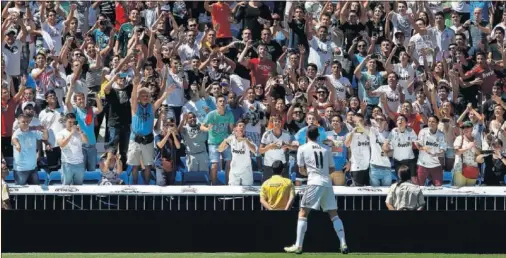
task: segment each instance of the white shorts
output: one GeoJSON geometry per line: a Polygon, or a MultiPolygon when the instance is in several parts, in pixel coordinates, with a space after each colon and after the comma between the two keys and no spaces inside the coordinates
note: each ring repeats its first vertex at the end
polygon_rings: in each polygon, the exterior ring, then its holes
{"type": "Polygon", "coordinates": [[[229,175],[229,185],[236,186],[252,186],[254,181],[253,178],[253,172],[246,172],[234,173],[234,172],[231,167],[231,169],[229,175]]]}
{"type": "Polygon", "coordinates": [[[321,206],[321,208],[324,212],[331,210],[337,210],[337,204],[334,193],[332,187],[328,187],[313,185],[308,185],[305,189],[300,205],[303,208],[309,208],[315,210],[319,210],[321,206]]]}
{"type": "Polygon", "coordinates": [[[141,165],[141,159],[142,161],[144,166],[149,166],[153,164],[154,158],[154,147],[153,143],[145,144],[140,144],[132,140],[130,140],[128,149],[127,158],[127,163],[128,165],[137,166],[141,165]]]}

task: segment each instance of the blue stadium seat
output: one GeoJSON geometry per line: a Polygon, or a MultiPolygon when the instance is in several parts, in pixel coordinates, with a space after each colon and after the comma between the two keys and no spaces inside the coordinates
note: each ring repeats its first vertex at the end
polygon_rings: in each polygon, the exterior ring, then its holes
{"type": "Polygon", "coordinates": [[[174,181],[175,185],[181,185],[183,181],[183,174],[179,169],[177,172],[176,170],[175,183],[174,181]]]}
{"type": "Polygon", "coordinates": [[[62,175],[60,171],[52,171],[49,176],[48,185],[61,185],[62,183],[62,175]]]}
{"type": "Polygon", "coordinates": [[[86,172],[84,173],[84,177],[83,184],[86,185],[96,185],[100,184],[102,176],[100,170],[96,170],[98,171],[94,171],[86,172]]]}
{"type": "Polygon", "coordinates": [[[225,175],[225,171],[224,170],[220,170],[219,172],[218,170],[217,177],[217,184],[220,185],[225,185],[226,180],[224,179],[226,179],[225,175]]]}
{"type": "Polygon", "coordinates": [[[444,171],[443,174],[443,181],[444,185],[446,183],[451,183],[453,178],[452,172],[450,171],[444,171]]]}
{"type": "Polygon", "coordinates": [[[209,172],[207,171],[190,171],[188,172],[182,173],[182,184],[185,185],[209,185],[210,181],[209,178],[209,172]]]}
{"type": "Polygon", "coordinates": [[[47,184],[48,180],[48,175],[46,171],[40,170],[42,171],[38,171],[38,175],[40,184],[43,185],[47,184]]]}
{"type": "MultiPolygon", "coordinates": [[[[126,185],[132,185],[133,183],[133,178],[131,174],[131,168],[120,174],[120,178],[124,181],[126,185]]],[[[142,171],[138,171],[138,184],[141,185],[145,185],[144,180],[142,176],[142,171]]],[[[151,175],[151,179],[149,183],[149,185],[156,185],[155,176],[152,171],[151,175]]]]}
{"type": "Polygon", "coordinates": [[[15,182],[14,176],[14,172],[13,171],[9,171],[9,173],[5,179],[5,182],[8,184],[14,184],[15,182]]]}
{"type": "Polygon", "coordinates": [[[128,184],[129,180],[130,182],[129,177],[129,173],[127,171],[123,171],[119,176],[120,179],[126,184],[128,184]]]}
{"type": "Polygon", "coordinates": [[[263,179],[263,173],[260,171],[253,171],[253,174],[254,186],[258,186],[262,185],[263,179]]]}

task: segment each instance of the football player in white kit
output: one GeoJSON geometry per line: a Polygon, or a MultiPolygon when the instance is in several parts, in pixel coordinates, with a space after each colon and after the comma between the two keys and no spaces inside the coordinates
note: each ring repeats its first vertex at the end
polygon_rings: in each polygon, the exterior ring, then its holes
{"type": "Polygon", "coordinates": [[[341,251],[344,255],[348,253],[348,248],[345,239],[345,234],[343,224],[337,213],[337,204],[333,190],[330,175],[330,171],[334,171],[334,164],[331,152],[326,146],[317,143],[319,132],[318,126],[312,125],[308,127],[307,134],[308,142],[299,147],[297,154],[297,163],[299,167],[299,172],[304,175],[308,176],[307,186],[301,201],[301,207],[298,216],[296,243],[292,246],[283,248],[287,253],[302,253],[302,246],[305,233],[307,229],[307,219],[311,209],[318,210],[321,208],[328,213],[341,244],[341,251]]]}
{"type": "Polygon", "coordinates": [[[229,145],[231,149],[232,157],[229,178],[229,185],[237,185],[249,186],[253,185],[253,174],[250,151],[255,154],[257,150],[257,146],[245,137],[245,131],[246,121],[241,119],[237,121],[234,133],[225,139],[220,145],[217,152],[223,152],[229,145]]]}

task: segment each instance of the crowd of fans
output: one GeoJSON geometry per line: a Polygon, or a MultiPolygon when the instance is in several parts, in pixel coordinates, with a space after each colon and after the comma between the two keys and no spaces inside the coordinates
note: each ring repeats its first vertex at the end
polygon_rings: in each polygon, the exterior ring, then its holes
{"type": "MultiPolygon", "coordinates": [[[[408,168],[413,185],[424,185],[429,178],[433,185],[442,185],[443,171],[452,171],[454,186],[474,185],[481,174],[486,185],[503,185],[506,171],[505,137],[506,79],[506,3],[501,1],[283,1],[159,1],[76,1],[12,1],[2,3],[2,156],[13,171],[17,184],[38,184],[38,169],[61,170],[64,184],[82,184],[85,172],[101,169],[104,182],[121,183],[119,176],[129,165],[136,185],[139,172],[147,183],[154,176],[158,185],[174,185],[177,168],[185,167],[188,172],[209,172],[211,184],[217,184],[218,171],[225,169],[227,185],[253,185],[253,167],[263,173],[263,180],[296,174],[295,185],[303,185],[307,178],[288,165],[306,139],[307,125],[319,125],[319,141],[332,149],[336,171],[331,174],[334,185],[345,185],[346,173],[350,173],[354,186],[388,186],[392,184],[392,169],[408,168]],[[104,141],[106,150],[104,155],[97,154],[97,142],[104,141]]],[[[272,183],[287,184],[280,177],[272,183]]]]}

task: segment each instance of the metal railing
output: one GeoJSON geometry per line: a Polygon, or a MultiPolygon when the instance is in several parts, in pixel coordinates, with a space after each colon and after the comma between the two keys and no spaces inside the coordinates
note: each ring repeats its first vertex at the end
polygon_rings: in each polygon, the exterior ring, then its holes
{"type": "MultiPolygon", "coordinates": [[[[31,186],[29,187],[10,187],[10,193],[12,208],[16,210],[145,210],[168,211],[250,211],[263,210],[259,200],[259,187],[239,187],[221,186],[216,187],[202,186],[171,186],[167,187],[149,186],[136,187],[128,186],[91,186],[72,187],[54,186],[44,189],[39,186],[31,186]]],[[[426,203],[425,210],[448,211],[506,211],[506,187],[467,187],[458,189],[452,188],[435,188],[425,187],[424,192],[426,203]]],[[[346,187],[334,187],[339,210],[356,211],[369,211],[386,210],[385,199],[389,188],[380,188],[362,187],[358,188],[346,187]]],[[[298,187],[296,199],[293,205],[293,209],[297,209],[305,187],[298,187]]]]}

